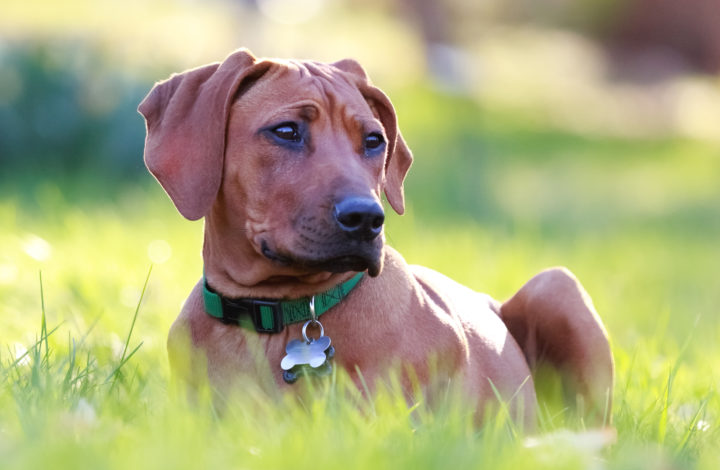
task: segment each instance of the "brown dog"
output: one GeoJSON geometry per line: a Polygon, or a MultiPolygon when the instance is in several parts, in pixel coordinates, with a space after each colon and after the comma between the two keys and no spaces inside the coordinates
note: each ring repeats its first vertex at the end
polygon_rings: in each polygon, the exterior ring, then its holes
{"type": "Polygon", "coordinates": [[[437,359],[435,375],[461,378],[466,392],[483,404],[495,399],[497,392],[531,422],[534,418],[536,397],[530,370],[544,361],[554,365],[590,411],[607,414],[613,382],[613,363],[607,336],[587,294],[571,273],[561,268],[547,270],[534,277],[503,305],[425,267],[409,266],[397,252],[384,244],[381,192],[396,212],[404,213],[403,181],[413,159],[398,129],[396,115],[388,98],[372,85],[360,65],[350,59],[331,64],[257,59],[245,50],[238,50],[221,62],[178,74],[156,85],[138,108],[148,124],[144,160],[183,216],[192,220],[205,217],[203,256],[206,282],[198,282],[168,335],[171,367],[193,383],[205,373],[216,390],[225,391],[242,376],[266,377],[268,365],[276,376],[273,386],[286,387],[280,369],[289,341],[300,338],[309,307],[293,317],[290,305],[304,307],[312,297],[332,298],[320,320],[337,353],[333,360],[359,382],[358,370],[370,384],[398,362],[413,369],[422,384],[431,381],[430,357],[437,359]],[[188,365],[179,358],[180,345],[187,342],[188,334],[194,351],[188,365]],[[354,287],[346,283],[362,272],[367,272],[354,287]],[[255,361],[259,351],[266,361],[255,361]]]}

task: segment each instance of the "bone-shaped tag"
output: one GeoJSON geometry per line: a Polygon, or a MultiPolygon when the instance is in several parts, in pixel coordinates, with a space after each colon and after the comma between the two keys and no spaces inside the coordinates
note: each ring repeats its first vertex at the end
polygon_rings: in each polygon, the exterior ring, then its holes
{"type": "Polygon", "coordinates": [[[281,368],[288,371],[297,365],[309,365],[313,368],[318,368],[326,362],[327,358],[325,351],[330,347],[331,341],[328,336],[322,336],[308,342],[298,339],[293,340],[288,343],[286,347],[286,355],[281,362],[281,368]]]}

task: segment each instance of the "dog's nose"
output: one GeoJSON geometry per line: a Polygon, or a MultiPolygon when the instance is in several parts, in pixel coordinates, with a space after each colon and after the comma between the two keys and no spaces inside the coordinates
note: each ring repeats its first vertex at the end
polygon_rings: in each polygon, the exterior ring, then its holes
{"type": "Polygon", "coordinates": [[[353,238],[368,241],[374,239],[381,233],[384,220],[384,211],[378,202],[374,198],[365,197],[351,196],[344,199],[335,204],[334,209],[334,216],[339,226],[345,233],[353,238]]]}

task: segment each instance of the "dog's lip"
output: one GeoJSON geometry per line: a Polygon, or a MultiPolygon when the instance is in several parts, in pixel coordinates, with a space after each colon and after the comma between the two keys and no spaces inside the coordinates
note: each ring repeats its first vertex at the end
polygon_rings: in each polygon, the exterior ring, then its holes
{"type": "Polygon", "coordinates": [[[314,260],[306,262],[304,265],[324,271],[334,272],[338,273],[350,271],[364,271],[368,269],[371,263],[367,258],[356,255],[346,255],[322,260],[314,260]]]}
{"type": "Polygon", "coordinates": [[[370,276],[374,277],[379,274],[381,264],[380,259],[376,259],[358,255],[345,255],[319,260],[299,260],[298,265],[306,269],[317,271],[323,271],[336,273],[353,272],[362,272],[367,271],[370,276]]]}
{"type": "Polygon", "coordinates": [[[305,271],[314,272],[325,272],[341,273],[351,271],[360,272],[367,271],[373,277],[379,274],[381,264],[381,260],[374,257],[352,254],[345,254],[332,257],[316,259],[299,258],[278,253],[270,248],[266,241],[261,241],[261,252],[267,259],[284,266],[297,267],[305,271]]]}
{"type": "Polygon", "coordinates": [[[283,265],[288,265],[292,264],[292,259],[288,257],[282,255],[270,249],[266,241],[264,239],[261,243],[261,253],[268,259],[283,265]]]}

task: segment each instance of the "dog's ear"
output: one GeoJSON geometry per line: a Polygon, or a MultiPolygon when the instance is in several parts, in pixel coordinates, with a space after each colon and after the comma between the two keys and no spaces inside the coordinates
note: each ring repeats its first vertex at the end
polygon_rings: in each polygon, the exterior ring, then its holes
{"type": "Polygon", "coordinates": [[[165,81],[156,84],[137,109],[145,117],[147,130],[144,158],[146,165],[168,194],[181,214],[191,220],[199,219],[206,214],[216,197],[221,183],[227,121],[231,105],[244,79],[256,77],[268,69],[259,65],[249,51],[241,49],[231,54],[221,63],[212,64],[174,75],[165,81]]]}
{"type": "Polygon", "coordinates": [[[354,75],[360,78],[365,82],[369,82],[369,78],[366,72],[362,66],[354,59],[347,58],[333,63],[331,65],[343,71],[354,75]]]}
{"type": "Polygon", "coordinates": [[[381,91],[374,87],[370,86],[362,92],[370,105],[377,113],[385,129],[388,140],[388,153],[385,168],[385,183],[384,190],[388,201],[397,214],[403,214],[405,209],[403,184],[413,160],[412,153],[405,142],[399,129],[395,111],[388,97],[381,91]]]}
{"type": "Polygon", "coordinates": [[[397,116],[390,100],[382,91],[372,85],[366,72],[358,62],[352,59],[345,59],[331,64],[341,70],[351,74],[359,79],[358,88],[382,123],[388,138],[388,152],[385,169],[385,178],[384,191],[390,206],[399,214],[403,214],[405,208],[403,183],[406,175],[412,163],[413,157],[399,130],[397,116]]]}

